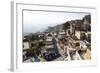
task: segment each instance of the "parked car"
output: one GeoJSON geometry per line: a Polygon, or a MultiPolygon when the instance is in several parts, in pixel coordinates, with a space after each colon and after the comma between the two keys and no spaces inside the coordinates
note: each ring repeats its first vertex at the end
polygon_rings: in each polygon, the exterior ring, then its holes
{"type": "Polygon", "coordinates": [[[40,59],[39,58],[35,58],[34,62],[35,61],[36,62],[40,62],[40,59]]]}

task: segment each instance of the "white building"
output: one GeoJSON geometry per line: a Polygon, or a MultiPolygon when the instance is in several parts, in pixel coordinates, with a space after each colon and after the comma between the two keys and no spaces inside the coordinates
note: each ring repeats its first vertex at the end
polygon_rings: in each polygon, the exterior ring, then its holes
{"type": "Polygon", "coordinates": [[[29,41],[28,40],[24,38],[23,43],[23,50],[29,49],[29,41]]]}
{"type": "Polygon", "coordinates": [[[46,49],[53,48],[53,44],[52,39],[53,37],[52,36],[48,36],[46,39],[46,43],[45,47],[46,49]]]}

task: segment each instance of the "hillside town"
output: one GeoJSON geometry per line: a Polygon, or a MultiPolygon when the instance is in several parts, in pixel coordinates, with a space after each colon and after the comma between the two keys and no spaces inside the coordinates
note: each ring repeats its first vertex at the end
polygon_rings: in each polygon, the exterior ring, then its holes
{"type": "Polygon", "coordinates": [[[91,60],[91,15],[85,15],[82,19],[78,19],[69,21],[66,21],[65,23],[54,25],[56,26],[48,26],[48,27],[45,31],[41,32],[41,31],[35,33],[31,33],[23,36],[23,50],[22,52],[23,62],[39,62],[56,61],[65,61],[82,60],[91,60]]]}

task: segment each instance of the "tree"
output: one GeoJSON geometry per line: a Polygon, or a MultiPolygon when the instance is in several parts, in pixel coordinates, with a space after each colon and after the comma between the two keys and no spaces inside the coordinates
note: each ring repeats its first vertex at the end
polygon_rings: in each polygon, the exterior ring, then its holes
{"type": "Polygon", "coordinates": [[[83,31],[80,35],[80,39],[83,40],[87,39],[86,38],[86,35],[83,31]]]}
{"type": "Polygon", "coordinates": [[[67,35],[66,31],[70,25],[68,22],[67,22],[63,24],[63,28],[65,32],[65,35],[67,35]]]}
{"type": "Polygon", "coordinates": [[[45,42],[43,41],[41,42],[39,42],[39,48],[45,46],[45,42]]]}

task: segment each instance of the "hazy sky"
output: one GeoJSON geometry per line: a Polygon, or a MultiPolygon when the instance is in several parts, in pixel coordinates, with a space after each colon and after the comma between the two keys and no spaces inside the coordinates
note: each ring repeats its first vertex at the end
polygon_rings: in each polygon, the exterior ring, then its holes
{"type": "Polygon", "coordinates": [[[89,15],[86,13],[71,13],[65,12],[67,13],[59,12],[51,12],[37,11],[24,11],[23,14],[23,32],[26,33],[33,33],[38,31],[42,31],[46,29],[48,26],[54,26],[58,24],[64,23],[64,22],[72,20],[81,19],[86,15],[89,15]]]}

